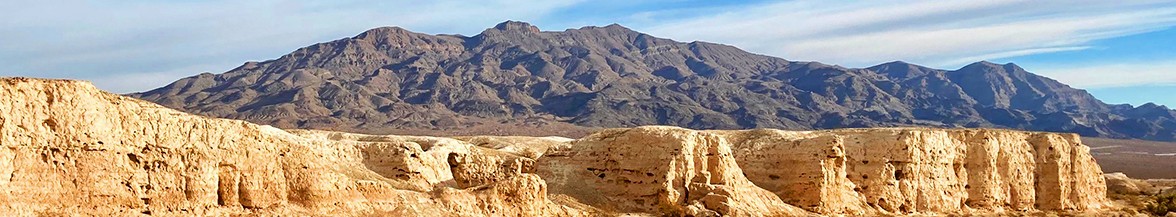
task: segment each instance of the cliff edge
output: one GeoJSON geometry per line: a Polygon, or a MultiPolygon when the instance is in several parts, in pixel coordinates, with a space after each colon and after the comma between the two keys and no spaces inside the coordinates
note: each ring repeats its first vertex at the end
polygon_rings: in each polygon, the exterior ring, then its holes
{"type": "Polygon", "coordinates": [[[626,214],[660,214],[706,216],[765,216],[1022,213],[1027,212],[1089,212],[1109,209],[1101,170],[1077,135],[988,129],[881,128],[816,131],[747,130],[733,131],[703,131],[657,126],[603,130],[580,139],[482,136],[448,138],[416,136],[370,135],[311,130],[284,130],[245,122],[192,115],[140,100],[102,92],[86,82],[21,78],[0,78],[0,213],[19,215],[271,215],[610,216],[626,214]]]}

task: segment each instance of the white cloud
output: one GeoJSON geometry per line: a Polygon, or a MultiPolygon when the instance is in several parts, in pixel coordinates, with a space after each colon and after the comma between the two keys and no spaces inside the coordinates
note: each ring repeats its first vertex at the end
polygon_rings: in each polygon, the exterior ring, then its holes
{"type": "Polygon", "coordinates": [[[1079,88],[1100,88],[1155,85],[1176,85],[1176,59],[1169,60],[1145,61],[1116,63],[1092,64],[1084,65],[1048,66],[1042,67],[1034,72],[1079,88]]]}
{"type": "Polygon", "coordinates": [[[833,2],[801,0],[797,1],[756,5],[713,15],[662,21],[647,28],[651,34],[683,40],[700,40],[731,44],[752,51],[791,59],[810,60],[860,67],[895,60],[902,60],[939,67],[952,68],[984,58],[1010,57],[1048,52],[1069,51],[1088,48],[1091,41],[1158,30],[1176,25],[1176,4],[1162,1],[1030,1],[1005,0],[993,1],[879,1],[833,2]]]}
{"type": "Polygon", "coordinates": [[[67,0],[63,2],[17,0],[0,2],[0,58],[0,75],[72,78],[92,80],[101,87],[118,92],[141,91],[163,85],[181,77],[207,71],[217,73],[233,68],[246,61],[271,59],[306,45],[351,36],[377,26],[400,26],[417,32],[474,34],[505,19],[531,21],[545,29],[575,28],[584,23],[604,24],[619,23],[658,36],[684,41],[701,40],[734,45],[750,51],[797,60],[811,60],[857,67],[898,60],[951,69],[973,61],[1093,48],[1092,41],[1158,30],[1176,25],[1176,3],[1165,1],[1129,1],[1077,0],[1073,1],[971,0],[923,1],[894,0],[833,2],[809,0],[747,4],[721,4],[709,7],[682,6],[692,3],[667,0],[660,2],[564,0],[560,1],[498,0],[471,2],[452,0],[423,0],[389,1],[348,0],[320,2],[284,0],[236,1],[225,0],[144,2],[67,0]],[[579,11],[573,15],[558,13],[586,8],[599,11],[579,11]],[[666,10],[645,10],[653,4],[666,10]]]}
{"type": "Polygon", "coordinates": [[[992,53],[988,53],[975,56],[970,56],[948,60],[942,61],[940,65],[947,65],[951,66],[956,65],[962,65],[976,62],[979,60],[988,60],[1005,58],[1047,53],[1084,50],[1094,48],[1091,46],[1064,46],[1062,47],[1052,47],[1032,48],[992,53]]]}
{"type": "Polygon", "coordinates": [[[95,1],[74,0],[65,2],[27,1],[0,1],[0,45],[0,76],[56,77],[92,80],[102,88],[118,92],[141,91],[160,86],[181,77],[207,71],[219,73],[237,66],[246,61],[276,58],[299,47],[355,35],[365,30],[382,26],[401,26],[418,32],[475,34],[504,20],[534,20],[546,16],[553,11],[573,5],[582,0],[540,1],[502,0],[480,1],[476,3],[450,0],[370,1],[347,1],[309,2],[285,0],[235,1],[222,0],[182,2],[172,1],[151,2],[95,1]],[[140,76],[154,79],[113,79],[140,76]]]}

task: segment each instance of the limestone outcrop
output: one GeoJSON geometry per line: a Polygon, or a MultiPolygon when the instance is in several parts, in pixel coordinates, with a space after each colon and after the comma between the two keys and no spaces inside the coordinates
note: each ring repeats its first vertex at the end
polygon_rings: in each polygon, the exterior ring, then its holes
{"type": "Polygon", "coordinates": [[[475,187],[461,187],[456,183],[448,161],[451,153],[491,152],[455,139],[429,137],[367,136],[352,134],[300,131],[295,134],[271,127],[254,125],[243,121],[209,118],[183,113],[147,102],[102,92],[85,82],[18,78],[0,79],[0,181],[0,213],[25,216],[32,215],[214,215],[256,214],[291,216],[321,214],[344,215],[376,215],[507,216],[530,215],[568,216],[587,215],[586,210],[548,200],[545,181],[533,174],[517,174],[475,187]]]}
{"type": "Polygon", "coordinates": [[[1033,212],[1095,212],[1108,209],[1106,180],[1077,135],[988,129],[949,129],[903,128],[790,131],[774,130],[704,131],[658,126],[603,130],[583,138],[474,136],[454,138],[358,134],[312,130],[285,130],[233,120],[211,118],[183,113],[144,101],[103,92],[84,82],[19,78],[0,78],[0,213],[16,215],[141,215],[224,216],[228,215],[459,216],[590,216],[643,215],[746,216],[1002,214],[1033,212]]]}
{"type": "Polygon", "coordinates": [[[1162,193],[1159,188],[1146,181],[1134,179],[1129,177],[1125,174],[1121,173],[1111,173],[1103,175],[1107,183],[1108,193],[1123,195],[1152,195],[1158,193],[1162,193]]]}
{"type": "Polygon", "coordinates": [[[1106,207],[1106,187],[1101,170],[1076,135],[987,129],[950,130],[917,128],[889,128],[885,129],[855,129],[801,132],[772,130],[716,131],[734,145],[736,158],[749,178],[759,186],[774,192],[787,202],[818,213],[860,215],[921,213],[928,214],[993,213],[1039,210],[1062,211],[1085,211],[1100,210],[1106,207]]]}
{"type": "Polygon", "coordinates": [[[538,167],[553,193],[566,194],[580,199],[584,203],[609,211],[624,213],[666,213],[678,215],[709,216],[714,215],[754,216],[758,215],[777,216],[806,215],[806,211],[783,202],[780,198],[768,191],[758,187],[745,177],[736,162],[730,144],[717,135],[674,127],[639,127],[641,128],[605,130],[575,141],[571,145],[553,148],[543,157],[538,160],[538,167]]]}

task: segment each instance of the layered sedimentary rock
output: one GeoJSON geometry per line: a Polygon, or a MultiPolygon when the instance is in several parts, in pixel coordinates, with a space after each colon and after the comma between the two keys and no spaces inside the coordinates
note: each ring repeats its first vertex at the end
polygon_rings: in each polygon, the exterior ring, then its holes
{"type": "MultiPolygon", "coordinates": [[[[458,187],[450,170],[449,154],[491,152],[454,139],[426,137],[385,137],[381,140],[349,139],[346,134],[303,132],[299,136],[276,128],[255,125],[242,121],[207,118],[183,113],[150,103],[102,92],[85,82],[8,78],[0,81],[0,175],[0,213],[16,215],[60,214],[69,215],[119,215],[144,214],[171,215],[225,215],[238,214],[289,215],[325,214],[344,215],[445,215],[504,216],[527,215],[586,215],[585,211],[549,201],[545,181],[533,174],[517,174],[471,188],[458,187]]],[[[501,165],[472,165],[480,162],[458,162],[460,167],[492,167],[501,165]]]]}
{"type": "Polygon", "coordinates": [[[758,185],[775,193],[788,202],[819,213],[834,214],[976,213],[1040,210],[1067,211],[1084,211],[1099,210],[1106,206],[1106,187],[1099,168],[1089,153],[1089,148],[1081,144],[1076,135],[987,129],[974,130],[912,129],[858,129],[800,132],[772,130],[720,131],[714,133],[723,135],[734,144],[736,158],[749,178],[758,185]]]}
{"type": "Polygon", "coordinates": [[[570,145],[552,149],[538,161],[540,175],[545,177],[552,192],[571,195],[585,203],[605,210],[624,213],[635,212],[667,213],[683,215],[732,215],[741,216],[760,215],[777,216],[806,214],[803,210],[787,204],[770,192],[756,186],[744,176],[733,155],[730,144],[717,135],[675,127],[642,127],[630,129],[614,129],[602,131],[576,141],[570,145]]]}
{"type": "Polygon", "coordinates": [[[658,126],[604,130],[577,140],[554,137],[504,137],[482,136],[452,138],[358,134],[309,130],[285,130],[233,120],[208,118],[179,112],[139,100],[101,92],[87,83],[74,81],[0,78],[0,213],[16,215],[256,215],[521,216],[606,216],[633,214],[715,216],[768,216],[1015,213],[1039,211],[1076,212],[1105,210],[1106,187],[1100,170],[1077,135],[985,129],[956,130],[909,128],[812,131],[753,130],[733,131],[702,131],[658,126]]]}
{"type": "Polygon", "coordinates": [[[747,131],[710,131],[716,134],[721,135],[729,142],[733,143],[736,160],[743,169],[746,176],[756,184],[775,193],[787,202],[816,212],[830,214],[873,214],[871,207],[866,204],[863,195],[854,191],[857,185],[849,180],[846,165],[846,154],[842,139],[836,135],[774,130],[751,130],[747,131]]]}
{"type": "Polygon", "coordinates": [[[568,138],[549,136],[551,137],[504,136],[472,136],[468,137],[456,137],[455,139],[465,141],[480,147],[484,147],[515,154],[521,156],[536,159],[542,156],[549,148],[557,146],[564,145],[574,140],[568,138]]]}

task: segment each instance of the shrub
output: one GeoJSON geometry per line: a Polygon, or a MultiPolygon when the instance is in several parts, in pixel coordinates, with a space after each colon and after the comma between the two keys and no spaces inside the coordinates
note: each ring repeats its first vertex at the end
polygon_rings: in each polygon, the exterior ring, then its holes
{"type": "Polygon", "coordinates": [[[1159,216],[1164,216],[1170,212],[1176,212],[1176,194],[1168,194],[1162,195],[1153,196],[1153,200],[1145,205],[1143,210],[1154,215],[1159,216]]]}

